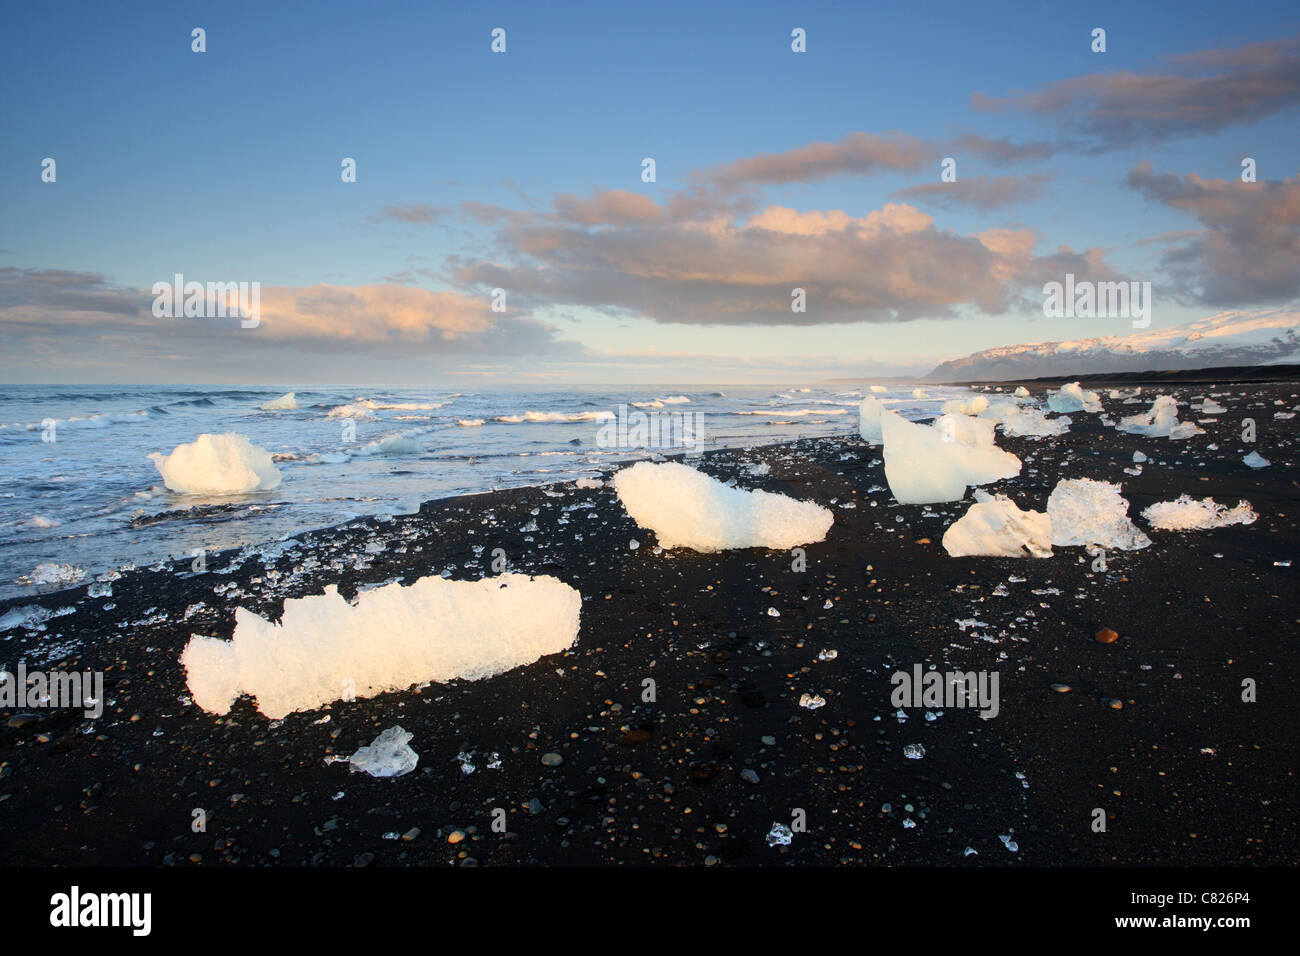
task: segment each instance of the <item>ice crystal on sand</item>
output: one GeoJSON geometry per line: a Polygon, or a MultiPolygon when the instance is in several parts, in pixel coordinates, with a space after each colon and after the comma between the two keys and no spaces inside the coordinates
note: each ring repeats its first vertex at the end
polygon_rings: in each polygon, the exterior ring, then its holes
{"type": "Polygon", "coordinates": [[[1154,529],[1179,531],[1211,529],[1237,524],[1250,524],[1258,519],[1249,502],[1242,500],[1232,510],[1208,497],[1199,501],[1184,493],[1177,500],[1170,502],[1159,502],[1144,509],[1142,515],[1154,529]]]}
{"type": "Polygon", "coordinates": [[[370,744],[360,748],[348,759],[352,770],[368,773],[372,776],[381,778],[401,776],[413,770],[418,762],[418,754],[408,745],[413,736],[398,725],[385,730],[370,744]]]}
{"type": "Polygon", "coordinates": [[[789,827],[779,823],[774,823],[766,838],[767,844],[771,846],[779,845],[784,846],[788,845],[792,842],[793,834],[789,827]]]}

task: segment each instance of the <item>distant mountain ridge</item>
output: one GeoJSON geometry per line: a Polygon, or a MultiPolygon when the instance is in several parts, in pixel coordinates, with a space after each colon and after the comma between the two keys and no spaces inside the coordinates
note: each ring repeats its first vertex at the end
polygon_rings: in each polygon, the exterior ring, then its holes
{"type": "Polygon", "coordinates": [[[998,381],[1023,378],[1106,373],[1174,370],[1300,362],[1300,312],[1293,308],[1249,311],[1229,311],[1170,328],[1083,339],[996,347],[940,364],[925,378],[937,381],[998,381]]]}

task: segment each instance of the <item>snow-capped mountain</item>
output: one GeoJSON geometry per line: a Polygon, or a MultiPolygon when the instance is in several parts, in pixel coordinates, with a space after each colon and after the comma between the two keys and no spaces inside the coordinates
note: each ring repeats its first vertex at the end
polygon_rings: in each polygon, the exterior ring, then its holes
{"type": "Polygon", "coordinates": [[[1156,371],[1300,362],[1300,311],[1291,308],[1244,312],[1230,311],[1171,328],[1076,340],[997,347],[940,364],[927,378],[943,381],[977,381],[1134,371],[1156,371]]]}

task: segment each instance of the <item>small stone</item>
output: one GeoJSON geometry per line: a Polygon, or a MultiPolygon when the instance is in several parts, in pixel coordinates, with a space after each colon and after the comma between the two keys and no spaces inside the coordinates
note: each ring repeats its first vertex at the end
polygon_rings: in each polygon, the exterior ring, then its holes
{"type": "Polygon", "coordinates": [[[419,837],[422,831],[420,827],[413,827],[402,835],[401,839],[406,842],[412,842],[419,837]]]}
{"type": "Polygon", "coordinates": [[[1109,644],[1116,642],[1119,636],[1117,632],[1109,628],[1103,628],[1096,633],[1095,640],[1100,643],[1109,644]]]}
{"type": "Polygon", "coordinates": [[[650,740],[652,736],[651,732],[643,729],[630,729],[622,733],[622,742],[626,745],[633,746],[650,740]]]}
{"type": "Polygon", "coordinates": [[[1068,693],[1071,689],[1070,685],[1063,683],[1054,683],[1050,685],[1050,689],[1058,693],[1068,693]]]}
{"type": "Polygon", "coordinates": [[[541,758],[541,762],[544,766],[553,767],[559,766],[563,761],[562,756],[557,753],[550,752],[545,754],[541,758]]]}
{"type": "MultiPolygon", "coordinates": [[[[363,852],[355,856],[353,863],[354,867],[364,867],[370,864],[374,859],[374,854],[370,852],[363,852]]],[[[279,853],[277,849],[276,851],[272,851],[272,855],[278,857],[279,853]]]]}
{"type": "Polygon", "coordinates": [[[741,779],[750,784],[757,784],[760,778],[755,770],[747,768],[740,772],[741,779]]]}
{"type": "Polygon", "coordinates": [[[766,746],[775,746],[777,742],[774,736],[763,736],[760,741],[766,746]]]}
{"type": "Polygon", "coordinates": [[[1108,706],[1112,709],[1119,710],[1123,708],[1123,702],[1118,699],[1112,699],[1108,701],[1108,706]]]}
{"type": "Polygon", "coordinates": [[[450,844],[457,844],[465,839],[466,834],[463,830],[457,829],[451,832],[447,837],[447,842],[450,844]]]}
{"type": "Polygon", "coordinates": [[[41,719],[38,715],[27,713],[21,713],[13,716],[8,719],[7,726],[12,729],[22,729],[36,723],[41,719]]]}

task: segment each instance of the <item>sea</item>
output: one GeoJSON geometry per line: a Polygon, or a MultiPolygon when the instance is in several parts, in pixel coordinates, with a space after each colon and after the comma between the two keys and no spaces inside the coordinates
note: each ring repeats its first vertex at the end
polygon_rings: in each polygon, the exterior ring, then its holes
{"type": "Polygon", "coordinates": [[[427,500],[596,475],[620,462],[690,450],[749,447],[811,437],[857,434],[859,401],[868,393],[910,419],[934,416],[944,400],[970,395],[964,387],[905,384],[881,386],[596,386],[471,392],[425,387],[299,386],[0,386],[0,599],[86,582],[129,567],[157,565],[223,549],[283,541],[309,530],[339,525],[364,516],[407,514],[427,500]],[[167,454],[202,435],[234,432],[272,453],[282,478],[278,488],[237,495],[194,495],[168,490],[150,453],[167,454]],[[263,410],[261,406],[293,392],[297,409],[263,410]]]}

